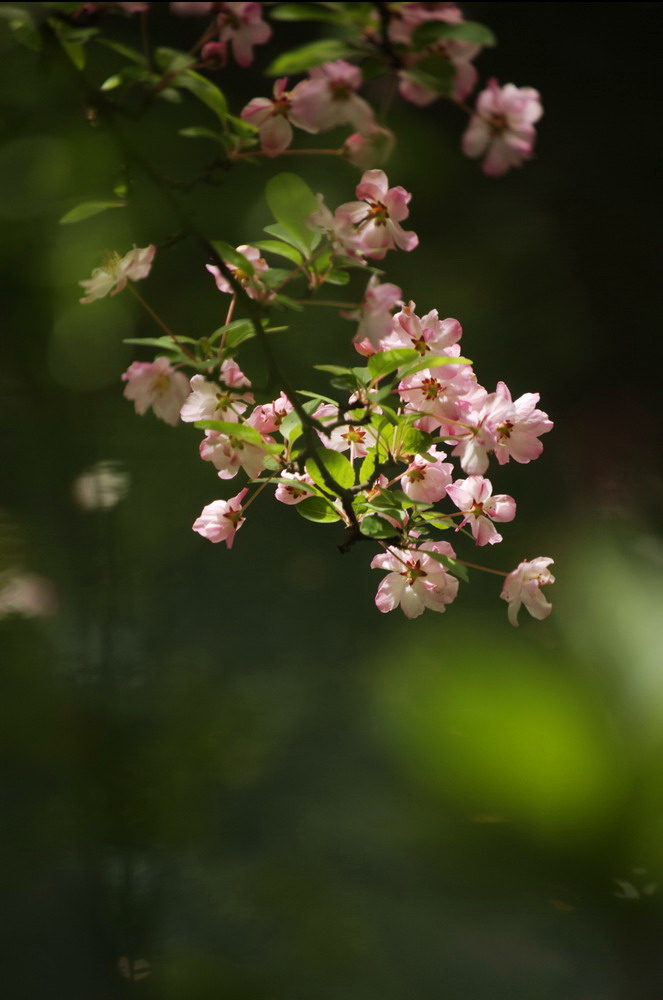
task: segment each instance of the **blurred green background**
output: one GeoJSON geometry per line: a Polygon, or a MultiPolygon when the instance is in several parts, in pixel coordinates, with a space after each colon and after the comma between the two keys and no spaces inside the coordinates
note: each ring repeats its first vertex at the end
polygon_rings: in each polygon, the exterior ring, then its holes
{"type": "MultiPolygon", "coordinates": [[[[87,121],[74,77],[61,58],[20,49],[0,23],[0,190],[2,301],[0,558],[3,570],[18,568],[53,581],[59,613],[44,620],[8,615],[0,623],[4,696],[0,704],[3,994],[10,1000],[105,1000],[127,996],[164,1000],[656,1000],[663,997],[663,593],[660,344],[652,329],[660,277],[653,265],[660,3],[467,3],[465,16],[491,25],[501,44],[477,61],[482,76],[539,88],[545,106],[535,163],[491,181],[457,150],[464,119],[452,105],[393,106],[398,148],[387,168],[390,179],[412,191],[411,222],[422,241],[417,253],[389,255],[386,275],[420,306],[462,320],[465,350],[488,389],[503,378],[515,394],[537,390],[556,425],[537,464],[491,469],[495,487],[518,498],[520,517],[488,560],[504,569],[540,554],[555,557],[552,618],[511,629],[495,577],[474,577],[447,613],[411,621],[378,613],[372,600],[379,580],[362,545],[340,557],[338,526],[315,526],[267,498],[255,506],[231,553],[192,534],[190,527],[202,506],[225,493],[197,452],[197,431],[135,416],[118,378],[136,354],[122,338],[159,334],[128,294],[80,307],[78,286],[106,250],[164,242],[178,225],[144,182],[133,205],[69,227],[57,220],[80,200],[108,198],[124,171],[112,138],[87,121]],[[73,480],[98,461],[117,461],[130,477],[128,496],[111,511],[85,511],[73,501],[73,480]]],[[[154,273],[140,289],[177,331],[199,337],[218,327],[224,312],[197,248],[180,241],[158,255],[154,273]]],[[[210,236],[236,244],[259,238],[270,217],[261,190],[279,162],[220,174],[218,186],[197,186],[190,200],[210,236]]],[[[178,127],[212,124],[204,107],[159,105],[133,132],[136,143],[172,177],[193,177],[213,154],[208,143],[178,137],[178,127]]],[[[309,309],[275,345],[295,384],[311,388],[311,363],[353,363],[352,327],[309,309]]],[[[250,72],[219,75],[235,112],[268,87],[259,71],[277,51],[314,35],[317,27],[280,24],[250,72]]],[[[350,165],[301,159],[295,166],[331,205],[350,199],[358,174],[350,165]]],[[[187,48],[201,23],[172,18],[159,3],[153,31],[159,42],[187,48]]],[[[122,64],[115,54],[95,49],[88,72],[98,82],[122,64]]],[[[111,36],[136,44],[137,21],[111,18],[111,36]]],[[[264,373],[260,354],[248,343],[242,365],[258,383],[264,373]]]]}

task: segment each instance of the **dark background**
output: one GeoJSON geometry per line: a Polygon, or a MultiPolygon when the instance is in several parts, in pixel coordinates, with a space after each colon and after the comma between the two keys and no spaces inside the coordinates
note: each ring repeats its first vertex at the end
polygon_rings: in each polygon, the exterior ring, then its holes
{"type": "MultiPolygon", "coordinates": [[[[361,546],[340,557],[338,527],[312,525],[267,499],[256,504],[231,553],[194,536],[189,527],[203,505],[224,494],[210,467],[197,459],[197,431],[135,416],[118,376],[136,356],[122,338],[159,333],[127,293],[81,308],[77,281],[89,276],[102,251],[163,242],[178,226],[140,177],[132,206],[69,227],[59,217],[81,200],[109,198],[124,169],[111,136],[87,122],[75,76],[54,52],[40,58],[18,46],[0,23],[2,333],[0,559],[5,570],[23,568],[53,580],[60,610],[53,620],[1,620],[3,699],[1,703],[4,996],[29,1000],[98,1000],[132,995],[167,1000],[424,1000],[661,1000],[663,996],[663,622],[660,342],[654,323],[660,278],[655,253],[661,6],[645,3],[464,4],[465,16],[491,25],[501,44],[478,59],[481,77],[539,88],[545,106],[535,162],[493,181],[458,151],[464,116],[443,102],[423,111],[396,101],[390,121],[400,143],[386,171],[413,193],[410,222],[422,241],[417,253],[388,255],[386,272],[424,312],[434,307],[464,323],[463,347],[488,389],[503,378],[515,395],[536,390],[556,425],[537,464],[490,469],[497,490],[517,497],[520,515],[489,564],[506,568],[540,554],[555,557],[552,618],[511,629],[495,577],[475,577],[443,618],[430,613],[415,622],[378,613],[372,600],[379,580],[361,546]],[[132,478],[128,497],[109,513],[81,511],[72,500],[72,480],[100,459],[119,461],[132,478]]],[[[220,324],[223,312],[197,249],[182,241],[160,255],[141,291],[177,331],[200,337],[220,324]]],[[[270,217],[261,190],[278,162],[223,174],[220,185],[196,188],[190,201],[210,235],[235,244],[259,238],[270,217]]],[[[173,177],[191,177],[210,159],[208,143],[178,137],[177,128],[213,122],[203,107],[188,100],[158,107],[132,132],[140,148],[173,177]]],[[[275,344],[296,385],[321,388],[308,369],[317,362],[353,363],[352,326],[310,309],[275,344]]],[[[218,76],[234,111],[268,86],[259,73],[276,51],[312,36],[318,27],[279,24],[252,71],[218,76]]],[[[288,160],[331,205],[350,200],[358,173],[335,160],[288,160]]],[[[165,4],[157,11],[154,38],[186,49],[201,23],[169,17],[165,4]]],[[[87,74],[97,84],[122,64],[116,55],[94,48],[87,74]]],[[[137,22],[112,17],[111,35],[137,44],[137,22]]],[[[249,343],[241,363],[258,383],[264,373],[259,352],[249,343]]]]}

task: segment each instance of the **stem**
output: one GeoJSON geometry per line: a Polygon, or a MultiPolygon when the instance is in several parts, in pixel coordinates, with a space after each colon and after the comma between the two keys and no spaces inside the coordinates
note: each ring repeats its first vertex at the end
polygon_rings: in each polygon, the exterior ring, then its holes
{"type": "MultiPolygon", "coordinates": [[[[224,326],[228,326],[231,322],[237,300],[237,296],[233,295],[229,306],[225,321],[224,326]]],[[[224,330],[220,342],[218,356],[220,362],[222,359],[227,330],[224,330]]]]}
{"type": "Polygon", "coordinates": [[[357,303],[347,302],[342,301],[303,299],[294,299],[295,302],[304,306],[309,305],[317,306],[350,309],[359,309],[361,304],[357,303]]]}
{"type": "Polygon", "coordinates": [[[261,150],[249,151],[242,153],[229,153],[229,160],[238,160],[251,158],[259,156],[268,156],[273,159],[286,155],[312,155],[341,156],[343,152],[342,148],[334,149],[312,149],[286,149],[275,155],[270,153],[269,154],[261,150]]]}
{"type": "Polygon", "coordinates": [[[280,470],[276,470],[269,478],[265,479],[245,504],[242,505],[242,513],[244,513],[253,502],[273,479],[280,475],[280,470]]]}
{"type": "Polygon", "coordinates": [[[483,566],[464,560],[456,558],[455,561],[458,563],[468,567],[503,577],[507,577],[509,573],[483,566]]]}
{"type": "Polygon", "coordinates": [[[128,283],[128,287],[132,294],[167,335],[171,337],[181,351],[193,361],[197,364],[197,360],[192,352],[181,342],[177,336],[167,325],[136,289],[132,283],[128,283]]]}

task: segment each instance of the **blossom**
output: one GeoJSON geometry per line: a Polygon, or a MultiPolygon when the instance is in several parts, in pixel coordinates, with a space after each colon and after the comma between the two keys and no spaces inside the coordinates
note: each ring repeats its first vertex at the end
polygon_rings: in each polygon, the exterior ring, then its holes
{"type": "Polygon", "coordinates": [[[496,79],[492,78],[485,89],[478,95],[476,114],[472,117],[462,140],[462,150],[468,157],[477,158],[486,154],[482,167],[483,172],[490,176],[499,176],[505,173],[512,167],[521,166],[524,161],[532,158],[536,135],[534,124],[543,114],[539,93],[535,89],[527,87],[519,88],[510,83],[500,87],[496,79]]]}
{"type": "Polygon", "coordinates": [[[353,342],[356,350],[365,357],[383,349],[382,342],[389,334],[393,323],[392,310],[396,305],[402,305],[402,290],[392,283],[381,283],[377,275],[373,275],[367,285],[362,302],[357,310],[341,313],[347,319],[358,319],[359,323],[353,342]]]}
{"type": "Polygon", "coordinates": [[[298,84],[291,96],[292,109],[299,127],[310,133],[317,133],[345,124],[351,124],[358,131],[364,133],[374,126],[374,116],[371,106],[356,93],[362,82],[362,74],[360,69],[343,60],[336,60],[310,70],[309,79],[298,84]]]}
{"type": "Polygon", "coordinates": [[[452,24],[463,22],[463,15],[456,3],[450,2],[425,3],[421,2],[401,3],[390,11],[389,36],[392,42],[409,45],[414,31],[419,26],[430,21],[441,21],[452,24]]]}
{"type": "Polygon", "coordinates": [[[337,210],[334,216],[341,220],[347,220],[359,236],[358,250],[364,255],[376,259],[383,259],[389,249],[400,248],[407,251],[413,250],[419,243],[418,236],[413,232],[404,231],[399,223],[409,216],[408,205],[412,195],[399,186],[389,188],[387,175],[382,170],[370,170],[365,172],[356,190],[356,196],[360,201],[343,204],[337,210]]]}
{"type": "Polygon", "coordinates": [[[151,406],[157,417],[172,425],[177,424],[182,406],[189,393],[189,383],[185,376],[174,369],[166,358],[160,357],[151,363],[133,362],[121,377],[127,384],[124,391],[125,398],[134,401],[136,412],[142,416],[151,406]]]}
{"type": "Polygon", "coordinates": [[[253,396],[249,393],[241,394],[225,391],[217,384],[208,382],[203,375],[198,374],[193,376],[190,381],[191,392],[183,404],[180,411],[180,417],[183,422],[195,422],[203,420],[215,419],[230,422],[237,422],[246,409],[249,402],[253,402],[253,396]]]}
{"type": "Polygon", "coordinates": [[[86,290],[86,295],[80,299],[81,303],[86,304],[110,294],[115,295],[126,287],[128,280],[137,281],[148,276],[156,250],[154,244],[144,248],[134,248],[121,258],[115,253],[110,255],[102,267],[94,269],[91,278],[78,283],[86,290]]]}
{"type": "Polygon", "coordinates": [[[249,488],[245,488],[228,501],[218,500],[204,507],[200,515],[193,524],[192,529],[213,543],[225,541],[228,549],[232,548],[235,535],[246,519],[242,517],[242,501],[249,488]]]}
{"type": "Polygon", "coordinates": [[[287,505],[294,505],[311,496],[314,495],[313,491],[306,489],[306,485],[312,485],[312,480],[308,474],[292,473],[284,470],[281,474],[282,478],[292,481],[292,485],[281,483],[278,484],[275,492],[275,499],[287,505]]]}
{"type": "Polygon", "coordinates": [[[434,503],[440,500],[446,495],[447,487],[451,485],[453,470],[453,464],[442,462],[446,457],[445,453],[433,448],[427,455],[416,455],[401,479],[401,485],[403,490],[413,501],[425,503],[434,503]]]}
{"type": "Polygon", "coordinates": [[[127,494],[129,487],[129,475],[122,468],[119,462],[112,461],[102,461],[83,472],[74,480],[72,492],[75,500],[81,508],[88,510],[109,510],[118,504],[127,494]]]}
{"type": "Polygon", "coordinates": [[[241,118],[257,127],[262,151],[268,156],[277,156],[291,145],[293,135],[292,124],[300,125],[292,99],[294,92],[287,92],[287,77],[276,79],[273,88],[273,99],[257,97],[251,100],[241,111],[241,118]]]}
{"type": "Polygon", "coordinates": [[[293,404],[282,390],[278,398],[269,403],[257,405],[247,421],[248,425],[253,427],[261,434],[269,434],[278,430],[285,416],[293,410],[293,404]]]}
{"type": "Polygon", "coordinates": [[[550,557],[538,557],[533,560],[521,562],[506,578],[500,596],[509,603],[508,616],[510,623],[514,626],[518,626],[518,611],[523,603],[531,615],[539,621],[545,618],[552,612],[552,606],[546,599],[539,588],[554,582],[554,577],[547,567],[555,561],[550,557]]]}
{"type": "MultiPolygon", "coordinates": [[[[254,299],[260,299],[264,294],[266,290],[260,281],[259,275],[268,269],[268,265],[257,248],[249,245],[241,245],[236,248],[237,252],[243,255],[251,264],[253,268],[253,275],[230,263],[226,264],[227,268],[244,288],[248,296],[254,299]]],[[[215,265],[206,264],[206,268],[213,276],[218,290],[228,294],[235,294],[234,289],[219,268],[215,265]]]]}
{"type": "Polygon", "coordinates": [[[446,353],[446,349],[457,343],[462,338],[462,327],[456,319],[448,318],[440,321],[437,310],[432,310],[421,318],[415,314],[416,304],[410,300],[394,318],[393,324],[381,347],[382,350],[401,348],[413,348],[423,355],[431,352],[438,355],[446,353]]]}
{"type": "Polygon", "coordinates": [[[205,16],[209,14],[214,10],[220,8],[223,4],[212,2],[170,2],[170,12],[180,16],[205,16]]]}
{"type": "Polygon", "coordinates": [[[56,613],[57,605],[55,589],[50,580],[36,574],[19,571],[3,573],[0,577],[0,620],[13,614],[29,618],[38,617],[49,617],[56,613]]]}
{"type": "MultiPolygon", "coordinates": [[[[511,458],[522,464],[526,464],[540,455],[543,449],[539,436],[550,431],[554,425],[547,414],[535,407],[540,397],[538,393],[526,393],[513,402],[513,412],[496,426],[496,435],[495,454],[500,465],[504,465],[511,458]]],[[[499,381],[495,394],[511,404],[511,394],[505,383],[499,381]]]]}
{"type": "Polygon", "coordinates": [[[199,449],[202,460],[211,462],[217,470],[220,479],[230,479],[236,476],[240,468],[244,469],[249,478],[256,478],[263,469],[266,452],[260,445],[244,439],[213,430],[206,430],[204,439],[200,443],[199,449]]]}
{"type": "Polygon", "coordinates": [[[350,219],[340,211],[346,206],[340,206],[333,215],[324,202],[323,194],[319,193],[315,196],[318,203],[318,209],[307,218],[306,223],[311,230],[324,234],[330,242],[336,253],[358,259],[361,258],[360,238],[355,227],[350,219]]]}
{"type": "Polygon", "coordinates": [[[343,145],[343,155],[354,165],[364,170],[376,167],[387,161],[393,152],[396,140],[393,132],[389,129],[376,125],[372,125],[363,132],[355,132],[347,138],[343,145]]]}
{"type": "Polygon", "coordinates": [[[253,46],[266,43],[270,39],[272,32],[271,27],[262,20],[262,4],[257,2],[223,2],[216,22],[219,28],[219,42],[224,43],[231,42],[236,63],[243,67],[249,66],[253,60],[253,46]]]}
{"type": "Polygon", "coordinates": [[[453,502],[465,515],[456,530],[469,523],[476,545],[495,544],[501,541],[502,537],[494,527],[493,521],[508,522],[514,519],[516,511],[515,499],[507,495],[492,495],[492,483],[481,476],[471,476],[464,480],[459,479],[452,485],[448,486],[446,492],[453,502]]]}
{"type": "Polygon", "coordinates": [[[447,573],[443,565],[428,554],[432,552],[455,558],[455,552],[447,542],[425,542],[416,549],[400,549],[389,547],[387,551],[374,557],[371,563],[371,568],[385,569],[390,571],[380,584],[374,601],[381,612],[386,613],[400,605],[407,618],[414,618],[422,614],[427,607],[438,612],[445,612],[445,606],[455,599],[458,589],[458,580],[447,573]]]}
{"type": "MultiPolygon", "coordinates": [[[[448,364],[421,370],[404,378],[398,385],[398,393],[405,402],[405,412],[421,413],[421,418],[415,423],[418,428],[431,432],[449,420],[451,429],[448,436],[456,436],[459,419],[465,422],[466,418],[464,411],[468,406],[467,400],[474,390],[476,379],[469,365],[448,364]]],[[[452,357],[454,350],[460,351],[455,344],[444,353],[452,357]]]]}

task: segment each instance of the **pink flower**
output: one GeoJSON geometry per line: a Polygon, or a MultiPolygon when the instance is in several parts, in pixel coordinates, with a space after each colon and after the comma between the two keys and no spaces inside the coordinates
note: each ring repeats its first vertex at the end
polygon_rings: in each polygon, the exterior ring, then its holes
{"type": "Polygon", "coordinates": [[[242,508],[241,502],[249,489],[245,488],[228,501],[218,500],[204,507],[200,515],[191,527],[205,538],[214,543],[225,541],[228,549],[232,548],[235,535],[246,519],[241,516],[242,508]]]}
{"type": "Polygon", "coordinates": [[[291,95],[292,110],[298,126],[310,133],[317,133],[345,124],[352,124],[357,131],[364,133],[374,126],[374,116],[370,105],[356,93],[362,82],[361,69],[342,60],[337,60],[309,70],[310,79],[299,83],[291,95]]]}
{"type": "Polygon", "coordinates": [[[434,448],[426,455],[416,455],[401,480],[402,490],[414,501],[424,503],[434,503],[440,500],[446,495],[447,489],[451,484],[454,468],[451,463],[444,463],[445,453],[434,448]]]}
{"type": "MultiPolygon", "coordinates": [[[[241,245],[236,248],[237,252],[247,258],[253,266],[254,273],[251,275],[228,262],[227,266],[237,280],[244,288],[248,296],[254,299],[259,299],[265,296],[266,289],[260,280],[259,275],[268,269],[268,265],[257,248],[249,245],[241,245]]],[[[217,266],[207,264],[206,269],[213,275],[218,290],[228,294],[235,294],[233,288],[217,266]]]]}
{"type": "Polygon", "coordinates": [[[492,496],[492,483],[481,476],[471,476],[464,480],[457,480],[452,486],[448,486],[446,491],[453,503],[466,515],[456,530],[468,523],[477,545],[494,544],[501,541],[502,537],[495,529],[493,521],[508,522],[514,519],[516,511],[515,499],[507,495],[492,496]]]}
{"type": "Polygon", "coordinates": [[[397,305],[402,305],[402,290],[392,283],[380,283],[378,275],[372,275],[365,291],[363,300],[358,310],[342,313],[344,318],[360,320],[353,342],[356,350],[363,356],[369,356],[384,348],[380,345],[390,332],[393,320],[392,309],[397,305]]]}
{"type": "Polygon", "coordinates": [[[462,140],[462,150],[468,157],[477,158],[486,154],[482,167],[483,172],[490,176],[499,176],[505,173],[512,167],[521,166],[524,161],[532,158],[536,135],[534,124],[543,114],[539,93],[535,89],[527,87],[519,88],[510,83],[501,88],[496,79],[492,78],[485,89],[478,96],[476,114],[472,117],[462,140]]]}
{"type": "MultiPolygon", "coordinates": [[[[458,421],[465,421],[466,396],[473,391],[475,379],[470,365],[448,365],[425,369],[404,378],[398,385],[398,393],[405,402],[405,412],[421,413],[421,418],[415,425],[429,433],[451,420],[449,436],[455,436],[458,430],[458,421]]],[[[459,351],[456,345],[444,351],[447,356],[453,356],[454,350],[459,351]]]]}
{"type": "Polygon", "coordinates": [[[272,402],[256,406],[247,422],[251,426],[255,428],[261,434],[269,434],[278,430],[285,416],[293,410],[293,405],[285,393],[281,392],[278,398],[272,402]]]}
{"type": "Polygon", "coordinates": [[[324,234],[330,242],[335,253],[357,259],[361,258],[360,238],[354,226],[349,218],[341,213],[342,205],[333,215],[325,204],[323,195],[319,193],[315,196],[318,203],[318,209],[309,216],[305,223],[311,230],[324,234]]]}
{"type": "Polygon", "coordinates": [[[462,327],[457,320],[450,318],[440,320],[436,309],[419,318],[414,311],[417,305],[411,300],[394,318],[393,325],[381,348],[383,350],[402,348],[413,348],[423,355],[431,353],[438,355],[447,353],[447,349],[458,342],[462,335],[462,327]]]}
{"type": "Polygon", "coordinates": [[[409,216],[408,204],[412,196],[401,187],[389,188],[386,174],[380,170],[370,170],[365,172],[356,190],[356,196],[360,201],[343,204],[337,209],[336,217],[347,220],[359,236],[359,250],[363,255],[377,259],[383,259],[389,249],[400,248],[407,251],[413,250],[419,243],[417,235],[413,232],[405,232],[399,223],[409,216]]]}
{"type": "Polygon", "coordinates": [[[292,123],[299,124],[292,107],[292,94],[286,91],[287,78],[283,77],[275,81],[273,89],[274,100],[259,97],[252,99],[241,112],[241,118],[257,127],[262,151],[269,156],[277,156],[291,145],[293,136],[292,123]]]}
{"type": "Polygon", "coordinates": [[[275,492],[275,498],[282,503],[289,505],[294,505],[315,494],[310,490],[306,489],[306,485],[312,485],[312,481],[308,474],[291,473],[283,470],[281,477],[292,481],[292,485],[287,485],[283,483],[279,483],[275,492]]]}
{"type": "MultiPolygon", "coordinates": [[[[545,412],[534,408],[540,397],[538,393],[526,393],[513,402],[513,412],[501,422],[496,425],[496,439],[495,452],[498,462],[502,465],[508,462],[510,457],[522,464],[526,464],[540,455],[543,449],[539,436],[550,431],[554,425],[545,412]]],[[[511,404],[511,394],[504,382],[498,382],[495,394],[511,404]]]]}
{"type": "Polygon", "coordinates": [[[253,60],[253,46],[266,43],[270,39],[272,32],[270,27],[262,19],[262,4],[257,2],[223,2],[217,20],[219,31],[219,40],[222,44],[230,41],[237,64],[243,67],[249,66],[253,60]]]}
{"type": "Polygon", "coordinates": [[[503,396],[495,393],[489,395],[482,386],[475,384],[473,390],[465,395],[463,402],[462,426],[454,425],[449,428],[450,433],[456,437],[458,442],[451,455],[459,457],[463,470],[472,475],[481,475],[487,470],[489,462],[488,456],[495,448],[497,440],[497,427],[513,417],[513,405],[503,396]]]}
{"type": "Polygon", "coordinates": [[[332,430],[328,438],[324,442],[329,448],[339,452],[343,452],[349,450],[351,463],[358,458],[365,458],[369,448],[374,447],[377,441],[377,434],[374,427],[351,424],[347,424],[332,430]]]}
{"type": "Polygon", "coordinates": [[[111,254],[102,267],[94,269],[90,279],[78,282],[86,291],[87,295],[80,299],[81,303],[86,304],[110,294],[115,295],[126,287],[128,280],[136,281],[145,278],[149,274],[156,249],[154,245],[143,248],[134,248],[121,258],[115,253],[111,254]]]}
{"type": "Polygon", "coordinates": [[[533,560],[521,562],[517,568],[506,577],[500,596],[509,603],[508,616],[510,623],[514,626],[518,626],[518,611],[523,603],[531,615],[539,621],[545,618],[552,612],[552,606],[545,598],[541,592],[540,587],[554,582],[554,578],[547,567],[555,561],[550,557],[538,557],[533,560]]]}
{"type": "Polygon", "coordinates": [[[136,413],[142,415],[151,407],[157,417],[172,425],[177,424],[182,406],[189,393],[189,383],[185,376],[174,369],[166,358],[160,356],[153,363],[133,362],[121,377],[127,384],[124,391],[125,398],[134,401],[136,413]]]}
{"type": "Polygon", "coordinates": [[[237,422],[246,409],[248,403],[253,402],[253,396],[249,393],[241,394],[225,391],[217,384],[208,382],[203,375],[198,374],[192,377],[190,384],[191,392],[181,408],[180,417],[183,422],[193,422],[214,419],[230,422],[237,422]]]}
{"type": "Polygon", "coordinates": [[[170,9],[171,13],[181,16],[205,16],[220,8],[223,4],[212,2],[170,2],[170,9]]]}
{"type": "Polygon", "coordinates": [[[201,459],[212,463],[217,470],[220,479],[230,479],[235,477],[242,467],[250,479],[257,478],[264,466],[266,452],[258,445],[243,439],[212,430],[205,430],[205,437],[201,442],[199,448],[201,459]]]}
{"type": "Polygon", "coordinates": [[[365,133],[359,132],[354,133],[346,139],[343,145],[343,155],[354,165],[364,170],[379,166],[387,161],[393,152],[395,145],[395,136],[391,130],[373,124],[365,133]]]}
{"type": "Polygon", "coordinates": [[[454,549],[446,542],[426,542],[416,549],[398,549],[389,547],[387,552],[378,555],[371,561],[371,567],[390,571],[380,584],[374,601],[381,612],[386,613],[400,605],[406,617],[414,618],[422,614],[427,607],[438,612],[444,612],[446,606],[455,599],[458,589],[458,580],[447,573],[443,565],[426,553],[433,552],[455,558],[454,549]]]}
{"type": "Polygon", "coordinates": [[[0,575],[0,619],[13,615],[19,615],[27,618],[44,617],[49,617],[55,614],[57,609],[57,601],[55,589],[50,580],[36,574],[17,571],[8,571],[0,575]]]}

